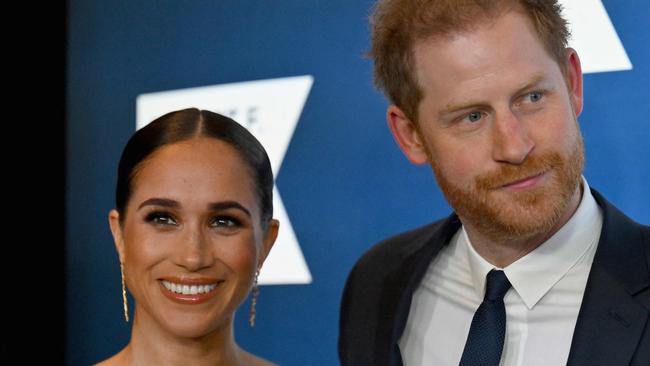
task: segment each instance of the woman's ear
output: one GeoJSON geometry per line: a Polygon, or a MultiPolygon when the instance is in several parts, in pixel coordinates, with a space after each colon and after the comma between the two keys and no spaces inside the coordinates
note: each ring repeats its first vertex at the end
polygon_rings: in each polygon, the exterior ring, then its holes
{"type": "Polygon", "coordinates": [[[266,230],[263,242],[262,251],[260,256],[258,260],[258,267],[257,265],[258,270],[261,268],[277,238],[280,224],[278,220],[274,219],[270,219],[268,225],[267,230],[266,230]]]}
{"type": "Polygon", "coordinates": [[[120,263],[124,263],[124,243],[122,231],[122,228],[120,224],[120,216],[117,210],[113,209],[108,214],[110,228],[114,241],[115,246],[119,257],[120,263]]]}

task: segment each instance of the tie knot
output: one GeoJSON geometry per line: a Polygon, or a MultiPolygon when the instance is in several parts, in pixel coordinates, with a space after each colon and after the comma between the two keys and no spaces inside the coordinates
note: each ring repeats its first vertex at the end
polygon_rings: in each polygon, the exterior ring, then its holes
{"type": "Polygon", "coordinates": [[[493,269],[487,274],[486,281],[486,290],[484,299],[491,302],[498,301],[502,301],[504,296],[511,286],[511,284],[503,271],[493,269]]]}

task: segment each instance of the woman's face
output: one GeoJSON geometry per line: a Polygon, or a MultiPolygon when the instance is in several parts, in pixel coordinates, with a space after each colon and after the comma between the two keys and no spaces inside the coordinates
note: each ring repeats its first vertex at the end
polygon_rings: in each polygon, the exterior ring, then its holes
{"type": "Polygon", "coordinates": [[[108,215],[120,259],[124,264],[124,274],[129,289],[136,301],[137,321],[143,325],[157,327],[182,337],[199,337],[231,325],[233,313],[246,296],[251,286],[255,272],[262,264],[276,237],[278,225],[274,219],[265,233],[261,227],[259,202],[249,168],[230,144],[211,138],[199,138],[164,146],[143,161],[134,176],[132,194],[127,205],[122,225],[119,224],[119,214],[114,210],[108,215]]]}

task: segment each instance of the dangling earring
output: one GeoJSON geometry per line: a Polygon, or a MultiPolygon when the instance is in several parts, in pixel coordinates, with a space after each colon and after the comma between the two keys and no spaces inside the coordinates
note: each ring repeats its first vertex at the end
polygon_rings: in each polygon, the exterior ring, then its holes
{"type": "Polygon", "coordinates": [[[259,294],[258,282],[259,270],[257,270],[255,274],[255,276],[252,291],[252,296],[250,309],[249,316],[249,326],[254,328],[256,316],[256,308],[257,298],[259,294]]]}
{"type": "Polygon", "coordinates": [[[128,309],[125,281],[124,272],[124,267],[122,262],[120,262],[121,278],[123,304],[125,321],[128,323],[129,322],[128,309]]]}

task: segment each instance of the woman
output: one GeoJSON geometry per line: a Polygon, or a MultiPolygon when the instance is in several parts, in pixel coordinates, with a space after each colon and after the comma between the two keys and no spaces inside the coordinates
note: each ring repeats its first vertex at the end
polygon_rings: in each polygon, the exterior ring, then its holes
{"type": "Polygon", "coordinates": [[[254,309],[257,275],[277,236],[279,223],[272,218],[272,200],[273,178],[268,157],[263,147],[247,130],[229,118],[211,112],[194,109],[186,109],[164,115],[135,133],[127,143],[119,163],[116,196],[116,208],[109,212],[109,221],[122,270],[124,309],[128,320],[124,282],[135,299],[135,310],[130,342],[124,349],[101,364],[112,365],[273,365],[239,348],[234,338],[233,325],[234,313],[253,287],[253,297],[250,322],[254,322],[254,309]]]}

